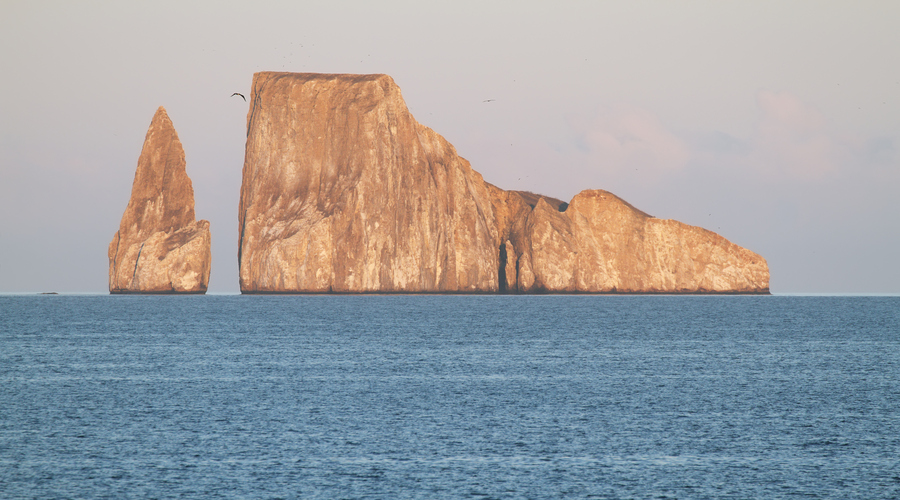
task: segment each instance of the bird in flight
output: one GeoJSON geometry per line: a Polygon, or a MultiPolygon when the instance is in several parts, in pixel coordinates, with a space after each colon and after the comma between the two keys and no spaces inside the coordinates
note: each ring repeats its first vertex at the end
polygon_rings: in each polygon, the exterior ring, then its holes
{"type": "Polygon", "coordinates": [[[236,96],[240,96],[246,103],[246,99],[244,95],[240,93],[233,93],[231,96],[231,97],[236,96]]]}
{"type": "Polygon", "coordinates": [[[494,99],[487,99],[482,102],[492,102],[496,100],[494,99]]]}

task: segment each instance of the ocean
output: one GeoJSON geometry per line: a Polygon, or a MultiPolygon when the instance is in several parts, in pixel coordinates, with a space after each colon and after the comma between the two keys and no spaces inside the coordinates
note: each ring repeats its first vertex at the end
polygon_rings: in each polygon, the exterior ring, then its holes
{"type": "Polygon", "coordinates": [[[752,296],[516,296],[473,295],[208,296],[0,295],[0,498],[290,498],[355,499],[440,498],[511,499],[588,498],[883,499],[900,497],[900,297],[752,296]]]}

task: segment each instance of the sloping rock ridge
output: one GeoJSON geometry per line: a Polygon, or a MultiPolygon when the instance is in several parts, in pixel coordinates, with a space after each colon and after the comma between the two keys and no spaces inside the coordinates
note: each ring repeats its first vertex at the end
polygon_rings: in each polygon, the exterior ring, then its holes
{"type": "Polygon", "coordinates": [[[388,75],[302,74],[265,72],[254,74],[239,211],[239,274],[242,293],[445,293],[468,292],[499,293],[768,293],[769,272],[765,259],[709,231],[675,221],[655,219],[608,192],[588,189],[567,202],[527,192],[505,191],[484,181],[442,136],[416,122],[405,105],[398,87],[388,75]]]}
{"type": "Polygon", "coordinates": [[[205,293],[208,285],[211,259],[209,222],[205,220],[195,221],[193,190],[191,180],[187,175],[184,150],[173,125],[164,108],[160,107],[156,112],[149,127],[138,162],[130,200],[122,218],[119,229],[111,241],[108,252],[110,262],[109,289],[111,293],[205,293]]]}

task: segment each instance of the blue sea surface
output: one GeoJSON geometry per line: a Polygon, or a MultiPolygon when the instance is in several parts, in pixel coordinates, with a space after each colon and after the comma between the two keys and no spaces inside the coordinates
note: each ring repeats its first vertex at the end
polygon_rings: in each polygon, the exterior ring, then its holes
{"type": "Polygon", "coordinates": [[[0,296],[0,498],[511,498],[797,498],[868,499],[900,497],[900,297],[694,296],[0,296]]]}

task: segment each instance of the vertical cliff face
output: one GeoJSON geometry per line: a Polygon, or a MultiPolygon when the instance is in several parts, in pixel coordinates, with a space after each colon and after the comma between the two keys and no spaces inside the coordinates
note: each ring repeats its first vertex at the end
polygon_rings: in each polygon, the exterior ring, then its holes
{"type": "Polygon", "coordinates": [[[387,75],[344,75],[259,73],[254,76],[239,213],[239,248],[240,286],[243,293],[290,292],[477,292],[532,293],[552,292],[767,293],[769,276],[765,259],[709,231],[674,221],[652,218],[606,191],[583,191],[569,203],[527,192],[505,191],[485,182],[443,137],[416,122],[406,108],[397,85],[387,75]]]}
{"type": "Polygon", "coordinates": [[[192,181],[187,177],[184,151],[173,125],[164,108],[160,107],[152,118],[138,162],[130,200],[120,223],[120,227],[109,246],[109,288],[111,293],[202,293],[206,291],[210,272],[210,237],[208,220],[195,221],[192,181]]]}
{"type": "Polygon", "coordinates": [[[335,292],[498,291],[498,247],[488,186],[442,137],[416,122],[407,109],[396,84],[387,75],[340,75],[259,73],[254,76],[239,213],[239,250],[240,284],[242,292],[335,292]]]}

